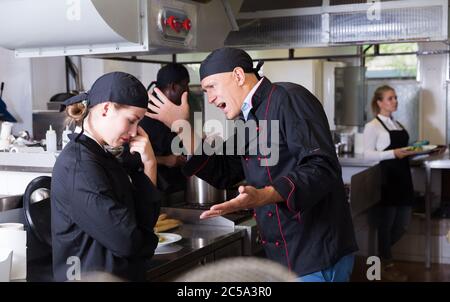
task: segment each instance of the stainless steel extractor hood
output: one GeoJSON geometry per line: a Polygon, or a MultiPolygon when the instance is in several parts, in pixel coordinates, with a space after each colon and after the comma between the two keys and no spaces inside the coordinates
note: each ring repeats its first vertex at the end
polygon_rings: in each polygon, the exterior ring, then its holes
{"type": "Polygon", "coordinates": [[[197,51],[208,51],[223,45],[226,37],[233,25],[232,13],[226,12],[230,7],[228,0],[191,1],[186,0],[58,0],[1,0],[0,5],[0,47],[14,50],[17,57],[27,57],[121,53],[134,54],[155,54],[197,51]]]}
{"type": "Polygon", "coordinates": [[[235,46],[250,49],[275,48],[293,48],[350,44],[380,43],[410,41],[447,41],[449,24],[448,19],[449,6],[447,0],[398,0],[373,1],[361,0],[316,0],[306,1],[284,0],[265,2],[254,0],[244,0],[240,10],[236,17],[239,31],[231,31],[224,43],[229,46],[235,46]]]}

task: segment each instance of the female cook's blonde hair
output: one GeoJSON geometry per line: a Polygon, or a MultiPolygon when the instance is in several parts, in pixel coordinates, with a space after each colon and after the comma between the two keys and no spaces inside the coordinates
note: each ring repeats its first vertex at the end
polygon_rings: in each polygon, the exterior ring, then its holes
{"type": "Polygon", "coordinates": [[[81,126],[81,124],[83,120],[86,116],[88,112],[87,102],[80,102],[67,106],[66,109],[66,116],[67,114],[66,124],[71,125],[81,126]]]}

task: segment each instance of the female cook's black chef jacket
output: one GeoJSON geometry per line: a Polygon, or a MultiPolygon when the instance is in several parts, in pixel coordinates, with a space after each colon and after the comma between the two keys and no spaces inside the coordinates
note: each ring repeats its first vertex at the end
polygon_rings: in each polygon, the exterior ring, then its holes
{"type": "MultiPolygon", "coordinates": [[[[184,170],[187,175],[194,174],[221,188],[225,188],[245,178],[248,184],[260,188],[271,185],[283,197],[284,201],[254,209],[264,249],[268,257],[286,266],[301,276],[327,268],[336,263],[340,258],[357,250],[349,204],[346,199],[341,173],[341,168],[336,155],[326,116],[320,103],[309,91],[302,86],[290,83],[281,83],[273,84],[265,77],[252,98],[252,108],[249,114],[249,120],[255,120],[258,124],[258,138],[279,146],[279,162],[273,166],[264,166],[268,159],[258,149],[258,154],[241,156],[200,155],[194,156],[186,163],[184,170]],[[279,120],[279,145],[271,140],[271,120],[279,120]],[[263,131],[260,120],[267,120],[267,135],[260,135],[263,131]]],[[[246,135],[245,141],[247,155],[252,138],[246,135]]]]}
{"type": "Polygon", "coordinates": [[[142,166],[132,167],[122,163],[93,140],[83,134],[76,140],[72,139],[58,157],[53,170],[51,188],[51,207],[53,270],[55,281],[67,281],[67,270],[71,268],[69,275],[74,274],[73,259],[67,260],[74,255],[80,259],[81,279],[85,273],[94,271],[107,272],[127,280],[145,280],[145,263],[153,256],[158,240],[153,229],[159,214],[159,194],[142,170],[142,166]]]}

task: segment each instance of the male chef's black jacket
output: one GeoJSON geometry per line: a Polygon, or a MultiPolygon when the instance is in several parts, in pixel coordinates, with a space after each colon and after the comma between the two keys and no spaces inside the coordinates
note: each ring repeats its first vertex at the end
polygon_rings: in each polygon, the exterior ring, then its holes
{"type": "Polygon", "coordinates": [[[134,167],[122,163],[93,140],[82,134],[77,140],[72,139],[58,157],[53,170],[51,188],[51,207],[53,270],[55,281],[67,281],[67,273],[75,275],[73,258],[67,259],[73,256],[80,258],[81,278],[87,273],[94,271],[107,272],[127,280],[145,280],[145,263],[153,256],[158,240],[153,229],[159,214],[160,205],[158,192],[142,170],[142,166],[134,167]]]}
{"type": "MultiPolygon", "coordinates": [[[[252,97],[252,108],[249,114],[249,120],[254,120],[261,126],[261,120],[267,120],[267,140],[271,139],[271,120],[279,120],[279,163],[268,167],[261,165],[268,160],[259,149],[256,155],[233,156],[215,155],[210,156],[202,155],[193,156],[187,163],[184,170],[187,175],[195,174],[221,189],[234,184],[245,178],[248,184],[258,188],[272,185],[283,198],[283,201],[254,209],[266,255],[270,258],[286,266],[300,276],[306,275],[329,267],[336,263],[340,258],[357,250],[349,204],[346,200],[341,174],[341,168],[336,155],[326,116],[319,101],[304,87],[291,83],[281,83],[273,84],[265,77],[252,97]]],[[[249,154],[251,135],[245,137],[247,148],[246,153],[249,154]]],[[[258,133],[262,133],[259,126],[258,133]]]]}

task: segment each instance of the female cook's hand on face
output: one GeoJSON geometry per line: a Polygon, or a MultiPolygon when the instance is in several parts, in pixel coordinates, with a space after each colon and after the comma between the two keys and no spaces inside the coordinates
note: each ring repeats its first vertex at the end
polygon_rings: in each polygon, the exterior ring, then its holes
{"type": "Polygon", "coordinates": [[[188,120],[189,116],[188,93],[186,92],[183,93],[181,99],[181,105],[176,105],[171,101],[157,88],[153,89],[159,98],[157,98],[150,93],[149,94],[149,98],[151,102],[149,102],[148,108],[155,113],[147,112],[146,116],[160,121],[170,128],[171,128],[173,123],[178,120],[188,120]]]}
{"type": "Polygon", "coordinates": [[[141,126],[138,126],[137,131],[137,135],[134,137],[130,139],[130,143],[129,144],[130,148],[130,152],[133,153],[137,152],[140,154],[143,164],[150,163],[156,163],[156,160],[153,149],[147,134],[146,133],[141,126]]]}

